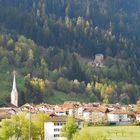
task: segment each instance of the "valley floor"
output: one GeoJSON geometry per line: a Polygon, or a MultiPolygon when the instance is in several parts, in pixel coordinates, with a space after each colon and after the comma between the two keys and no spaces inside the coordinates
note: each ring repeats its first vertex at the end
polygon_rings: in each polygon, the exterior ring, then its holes
{"type": "Polygon", "coordinates": [[[90,133],[100,133],[98,134],[102,133],[106,135],[108,139],[109,140],[140,140],[140,126],[101,126],[97,127],[90,127],[86,129],[90,129],[88,130],[92,132],[90,133]]]}

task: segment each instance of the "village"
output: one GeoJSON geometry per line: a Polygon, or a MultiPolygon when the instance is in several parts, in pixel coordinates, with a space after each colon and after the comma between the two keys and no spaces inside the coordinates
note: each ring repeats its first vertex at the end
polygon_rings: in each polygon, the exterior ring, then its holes
{"type": "Polygon", "coordinates": [[[127,105],[113,104],[109,104],[91,103],[83,103],[72,101],[67,101],[60,105],[51,105],[46,103],[38,104],[39,105],[31,104],[27,103],[21,106],[22,107],[17,107],[13,105],[8,104],[3,106],[3,108],[1,104],[0,113],[0,119],[4,119],[10,117],[10,115],[19,113],[20,112],[24,112],[34,114],[39,112],[40,111],[44,112],[49,115],[53,117],[54,116],[72,116],[79,119],[83,120],[87,122],[95,124],[108,122],[110,124],[129,124],[134,122],[135,120],[140,122],[140,111],[130,111],[135,109],[135,105],[127,105]]]}
{"type": "Polygon", "coordinates": [[[31,120],[33,114],[37,114],[39,112],[43,112],[48,115],[49,115],[51,119],[49,121],[45,122],[44,123],[44,134],[45,140],[61,140],[61,131],[62,127],[66,124],[66,119],[68,116],[72,116],[74,118],[74,122],[78,125],[79,128],[82,128],[85,122],[91,125],[128,125],[136,123],[139,124],[140,122],[140,111],[135,104],[126,105],[122,105],[118,103],[114,104],[103,104],[95,102],[91,103],[82,103],[78,101],[66,101],[62,104],[53,104],[43,103],[39,104],[27,103],[19,107],[18,104],[18,94],[16,86],[16,77],[14,73],[13,81],[13,85],[11,93],[11,103],[4,103],[0,105],[0,122],[4,119],[10,119],[13,114],[17,115],[21,112],[25,112],[30,118],[31,120]]]}
{"type": "MultiPolygon", "coordinates": [[[[26,103],[20,107],[17,107],[13,105],[9,104],[1,105],[0,112],[0,120],[8,118],[10,118],[10,116],[14,114],[18,114],[20,112],[25,112],[28,114],[35,114],[39,112],[44,112],[50,116],[51,118],[49,122],[45,122],[44,127],[45,125],[45,132],[47,137],[49,133],[51,135],[53,135],[50,137],[59,137],[60,135],[60,130],[62,127],[66,122],[67,115],[68,116],[72,116],[75,118],[75,122],[79,122],[77,123],[80,129],[81,127],[82,129],[84,121],[85,122],[87,122],[91,124],[100,125],[104,125],[108,124],[109,125],[113,124],[118,125],[122,125],[131,124],[135,122],[139,123],[140,121],[140,111],[131,111],[135,109],[135,105],[130,105],[110,104],[90,103],[83,103],[72,101],[66,101],[61,105],[51,105],[46,103],[38,104],[38,105],[26,103]]],[[[45,139],[48,140],[48,138],[45,139]]]]}

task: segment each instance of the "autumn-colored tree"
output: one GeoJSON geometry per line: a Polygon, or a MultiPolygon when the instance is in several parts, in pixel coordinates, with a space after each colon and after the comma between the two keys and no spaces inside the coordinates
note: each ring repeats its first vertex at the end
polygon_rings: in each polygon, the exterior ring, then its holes
{"type": "Polygon", "coordinates": [[[31,131],[31,137],[36,140],[40,139],[43,140],[44,140],[44,122],[50,119],[49,116],[42,112],[40,112],[36,114],[33,115],[31,120],[29,120],[29,114],[27,114],[22,112],[16,115],[12,115],[11,119],[6,119],[2,120],[1,124],[1,128],[0,135],[2,138],[2,140],[4,140],[12,138],[16,139],[21,138],[23,140],[27,140],[29,137],[29,121],[31,121],[31,128],[30,133],[31,131]]]}
{"type": "MultiPolygon", "coordinates": [[[[32,116],[32,124],[34,129],[35,127],[36,132],[35,133],[37,134],[38,138],[41,138],[39,139],[44,140],[44,122],[50,119],[50,117],[46,114],[43,112],[39,112],[41,113],[38,113],[32,116]]],[[[34,134],[34,131],[33,132],[34,134]]]]}
{"type": "Polygon", "coordinates": [[[63,127],[61,132],[63,136],[67,138],[68,140],[72,140],[73,136],[76,132],[78,130],[78,126],[74,123],[74,118],[72,117],[68,117],[66,121],[66,123],[63,127]]]}

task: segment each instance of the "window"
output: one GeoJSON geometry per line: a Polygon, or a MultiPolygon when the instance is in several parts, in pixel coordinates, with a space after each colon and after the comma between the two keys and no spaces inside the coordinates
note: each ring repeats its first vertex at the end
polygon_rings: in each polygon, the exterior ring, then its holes
{"type": "Polygon", "coordinates": [[[54,123],[55,126],[59,126],[59,123],[54,123]]]}
{"type": "Polygon", "coordinates": [[[56,129],[55,127],[54,132],[59,132],[61,130],[57,128],[56,129]]]}
{"type": "Polygon", "coordinates": [[[56,126],[61,126],[66,123],[60,122],[56,123],[53,124],[56,126]]]}
{"type": "Polygon", "coordinates": [[[54,134],[54,137],[60,137],[60,135],[58,134],[54,134]]]}
{"type": "Polygon", "coordinates": [[[79,123],[78,121],[78,125],[81,125],[80,121],[79,123]]]}

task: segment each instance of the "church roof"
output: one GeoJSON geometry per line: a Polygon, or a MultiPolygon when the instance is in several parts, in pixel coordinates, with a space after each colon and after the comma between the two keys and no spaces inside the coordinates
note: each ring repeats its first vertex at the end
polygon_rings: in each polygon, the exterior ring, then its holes
{"type": "Polygon", "coordinates": [[[7,107],[14,108],[18,108],[18,107],[10,103],[9,103],[3,102],[5,103],[1,103],[0,106],[1,107],[7,107]]]}

